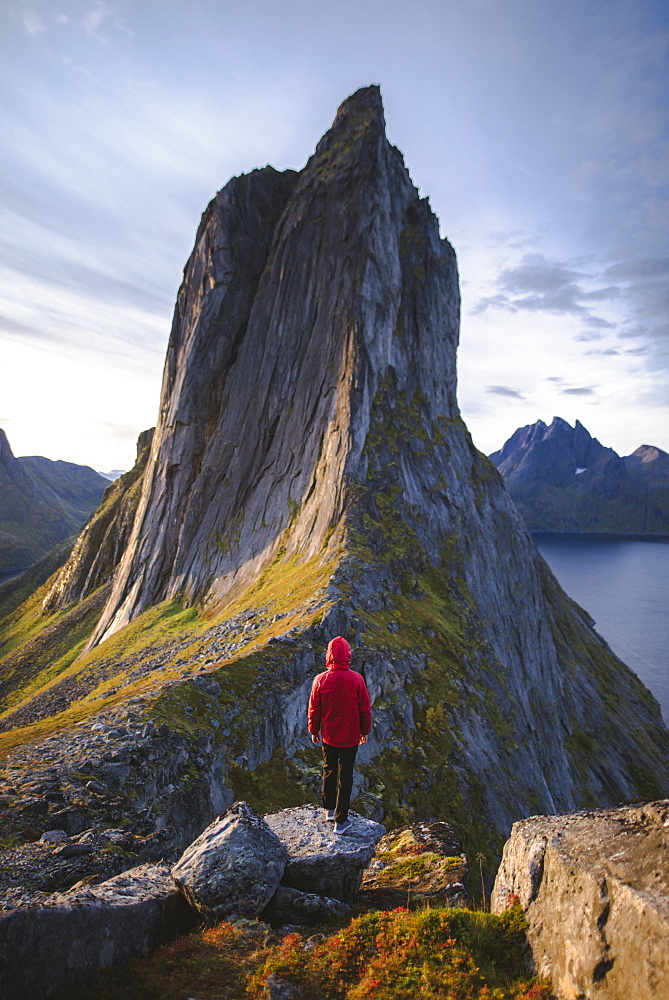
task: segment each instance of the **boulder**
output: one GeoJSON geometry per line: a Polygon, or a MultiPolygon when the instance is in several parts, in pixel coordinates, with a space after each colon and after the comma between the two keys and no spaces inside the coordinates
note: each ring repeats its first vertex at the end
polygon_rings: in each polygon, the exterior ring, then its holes
{"type": "Polygon", "coordinates": [[[351,811],[349,815],[353,827],[343,836],[333,834],[333,824],[325,821],[322,808],[309,805],[284,810],[265,816],[265,821],[287,850],[288,860],[281,884],[308,893],[314,893],[352,904],[356,898],[362,874],[374,853],[375,846],[385,832],[386,828],[351,811]]]}
{"type": "Polygon", "coordinates": [[[168,867],[163,865],[145,865],[117,876],[99,885],[48,897],[40,906],[20,907],[0,914],[0,996],[12,1000],[36,1000],[87,982],[103,967],[122,963],[147,953],[165,940],[191,929],[193,922],[191,914],[171,877],[168,867]]]}
{"type": "Polygon", "coordinates": [[[277,927],[288,924],[303,925],[313,925],[325,922],[334,918],[352,916],[352,910],[350,906],[338,900],[313,893],[308,893],[280,885],[262,915],[262,919],[277,927]]]}
{"type": "Polygon", "coordinates": [[[467,900],[466,886],[468,878],[468,864],[457,835],[451,826],[445,822],[415,824],[391,831],[378,842],[373,859],[363,875],[360,891],[366,902],[379,909],[390,909],[401,905],[418,906],[427,905],[464,905],[467,900]]]}
{"type": "Polygon", "coordinates": [[[669,799],[639,806],[555,816],[536,816],[515,824],[505,848],[492,895],[492,912],[501,912],[509,903],[520,901],[529,922],[528,936],[538,974],[550,978],[557,998],[565,1000],[581,997],[591,1000],[660,1000],[669,994],[669,799]]]}
{"type": "Polygon", "coordinates": [[[263,819],[257,815],[247,803],[238,801],[212,823],[186,850],[172,870],[172,876],[190,903],[209,922],[232,917],[255,918],[264,910],[278,887],[286,866],[287,854],[285,847],[263,819]]]}
{"type": "Polygon", "coordinates": [[[271,974],[265,982],[265,997],[269,1000],[294,1000],[298,995],[296,987],[287,980],[282,980],[277,974],[271,974]]]}

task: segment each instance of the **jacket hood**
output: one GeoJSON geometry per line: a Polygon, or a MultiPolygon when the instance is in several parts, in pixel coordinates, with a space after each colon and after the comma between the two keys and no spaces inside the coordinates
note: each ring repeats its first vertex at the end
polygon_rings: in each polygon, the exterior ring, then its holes
{"type": "Polygon", "coordinates": [[[346,668],[350,666],[351,654],[350,644],[342,636],[337,636],[331,640],[327,647],[326,664],[328,669],[346,668]]]}

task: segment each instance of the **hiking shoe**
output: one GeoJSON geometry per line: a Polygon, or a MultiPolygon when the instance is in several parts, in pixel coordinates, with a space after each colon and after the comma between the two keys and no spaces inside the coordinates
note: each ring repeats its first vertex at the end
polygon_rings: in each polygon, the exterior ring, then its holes
{"type": "Polygon", "coordinates": [[[335,810],[326,810],[328,809],[324,810],[325,814],[325,820],[329,822],[334,821],[335,819],[335,810]]]}
{"type": "Polygon", "coordinates": [[[345,821],[341,823],[335,822],[334,829],[334,833],[339,834],[344,834],[352,827],[352,823],[349,819],[345,821]]]}

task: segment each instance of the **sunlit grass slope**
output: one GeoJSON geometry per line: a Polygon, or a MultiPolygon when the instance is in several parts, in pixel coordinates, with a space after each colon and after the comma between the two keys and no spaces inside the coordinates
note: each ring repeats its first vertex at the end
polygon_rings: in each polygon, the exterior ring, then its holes
{"type": "MultiPolygon", "coordinates": [[[[103,587],[78,605],[44,616],[41,603],[53,580],[49,580],[0,623],[0,724],[37,697],[48,701],[49,694],[66,683],[76,685],[75,696],[67,709],[0,734],[0,756],[23,743],[63,729],[101,710],[137,696],[145,696],[147,713],[160,702],[164,713],[176,695],[160,695],[167,684],[182,677],[192,663],[199,662],[206,652],[212,630],[225,623],[231,623],[225,638],[236,645],[234,655],[209,664],[215,677],[229,665],[264,647],[271,638],[296,626],[307,627],[326,609],[322,596],[333,571],[334,561],[315,557],[307,563],[280,555],[256,581],[226,606],[211,614],[193,606],[184,608],[180,601],[164,602],[147,610],[128,626],[83,656],[79,656],[96,623],[106,591],[103,587]],[[257,616],[262,624],[247,637],[245,626],[257,616]],[[160,660],[154,670],[153,661],[160,660]]],[[[244,684],[244,675],[230,671],[234,687],[244,684]]]]}

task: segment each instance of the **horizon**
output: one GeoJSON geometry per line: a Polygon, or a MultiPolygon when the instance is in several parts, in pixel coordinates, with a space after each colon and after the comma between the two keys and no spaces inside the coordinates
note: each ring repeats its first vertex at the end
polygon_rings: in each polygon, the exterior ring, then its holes
{"type": "MultiPolygon", "coordinates": [[[[551,420],[544,421],[540,418],[529,425],[523,425],[515,429],[509,437],[496,448],[488,453],[488,457],[496,452],[501,451],[504,446],[516,432],[524,429],[529,426],[533,426],[538,423],[542,423],[549,428],[553,421],[564,419],[555,414],[551,420]]],[[[106,479],[112,473],[116,479],[121,475],[130,470],[134,464],[134,461],[125,468],[113,468],[103,469],[99,467],[87,465],[106,479]]],[[[616,452],[620,458],[628,457],[641,448],[653,448],[657,450],[662,454],[668,454],[651,441],[643,441],[639,445],[626,455],[616,452]]],[[[7,437],[10,448],[15,458],[45,457],[49,456],[21,455],[16,455],[12,448],[11,440],[7,437]]],[[[577,418],[572,426],[568,421],[564,421],[573,431],[576,423],[580,423],[587,433],[590,434],[589,429],[582,424],[577,418]]],[[[605,447],[612,447],[605,442],[600,441],[596,436],[591,434],[591,437],[605,447]]],[[[69,462],[67,458],[51,459],[53,461],[60,461],[69,462]]],[[[4,432],[4,428],[0,427],[0,432],[4,432]]],[[[88,463],[71,463],[79,465],[88,463]]]]}
{"type": "Polygon", "coordinates": [[[478,448],[488,454],[499,449],[517,428],[558,415],[571,424],[578,418],[594,438],[624,456],[645,443],[669,452],[666,276],[669,272],[666,171],[669,11],[656,0],[640,4],[568,0],[556,11],[524,0],[435,4],[421,0],[412,9],[375,0],[345,1],[334,11],[292,0],[275,12],[259,0],[221,6],[209,0],[164,10],[153,1],[64,0],[60,3],[3,4],[3,83],[8,139],[1,155],[4,287],[0,299],[0,332],[3,354],[1,423],[16,457],[36,454],[102,469],[131,468],[138,433],[156,423],[163,365],[178,286],[203,209],[231,177],[271,162],[277,169],[301,169],[348,94],[373,82],[381,85],[389,140],[400,148],[419,193],[427,196],[457,254],[463,302],[458,367],[459,408],[478,448]]]}

